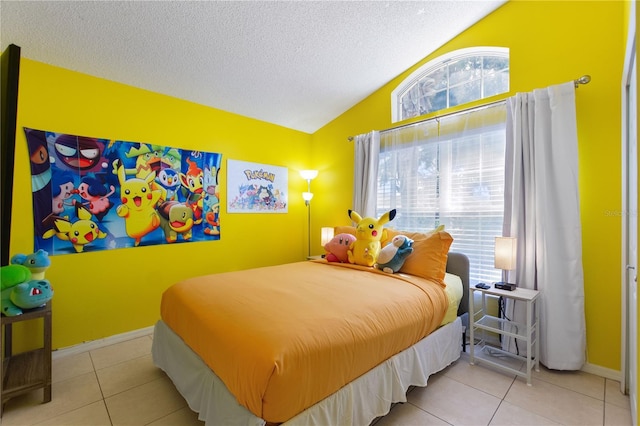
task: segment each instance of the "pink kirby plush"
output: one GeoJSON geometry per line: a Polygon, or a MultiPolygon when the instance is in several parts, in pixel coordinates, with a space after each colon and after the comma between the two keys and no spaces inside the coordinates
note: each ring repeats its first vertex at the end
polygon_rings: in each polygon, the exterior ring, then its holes
{"type": "Polygon", "coordinates": [[[348,262],[348,258],[347,251],[352,242],[356,240],[356,236],[346,233],[342,233],[334,236],[324,247],[327,253],[326,258],[328,262],[339,262],[344,263],[348,262]]]}

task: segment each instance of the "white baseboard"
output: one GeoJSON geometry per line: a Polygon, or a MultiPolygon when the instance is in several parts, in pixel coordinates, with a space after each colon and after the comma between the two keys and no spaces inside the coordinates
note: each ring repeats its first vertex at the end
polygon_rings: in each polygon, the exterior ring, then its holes
{"type": "Polygon", "coordinates": [[[581,371],[592,374],[612,380],[621,381],[621,371],[607,368],[599,366],[592,364],[587,363],[582,367],[581,371]]]}
{"type": "Polygon", "coordinates": [[[153,326],[107,337],[105,338],[86,342],[76,345],[64,348],[58,349],[52,352],[52,359],[58,359],[67,356],[74,355],[101,348],[107,346],[141,337],[148,336],[153,333],[153,326]]]}
{"type": "MultiPolygon", "coordinates": [[[[152,335],[154,326],[150,326],[145,328],[107,337],[102,339],[87,342],[69,347],[64,348],[53,351],[52,356],[53,359],[61,358],[66,356],[78,354],[97,349],[114,344],[119,343],[141,337],[152,335]]],[[[609,379],[619,381],[621,380],[621,371],[603,367],[587,363],[582,367],[581,371],[603,377],[609,379]]],[[[488,343],[494,343],[499,344],[497,337],[493,340],[492,336],[486,336],[488,343]]]]}

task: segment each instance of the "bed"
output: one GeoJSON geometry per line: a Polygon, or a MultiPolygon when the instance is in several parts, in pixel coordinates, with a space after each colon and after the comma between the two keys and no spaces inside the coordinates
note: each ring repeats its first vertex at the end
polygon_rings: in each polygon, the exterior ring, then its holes
{"type": "Polygon", "coordinates": [[[155,324],[152,351],[154,363],[165,371],[189,405],[206,424],[251,425],[369,424],[375,418],[386,414],[394,402],[405,401],[409,386],[425,386],[430,375],[446,367],[461,355],[468,300],[468,259],[464,254],[448,252],[448,244],[444,256],[440,255],[442,279],[427,278],[406,273],[390,274],[364,266],[329,263],[324,260],[309,261],[196,277],[173,285],[162,294],[161,319],[155,324]]]}

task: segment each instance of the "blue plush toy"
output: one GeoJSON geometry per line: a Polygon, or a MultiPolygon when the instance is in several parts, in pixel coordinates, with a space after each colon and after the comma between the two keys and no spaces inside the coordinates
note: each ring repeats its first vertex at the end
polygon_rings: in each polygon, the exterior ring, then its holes
{"type": "Polygon", "coordinates": [[[2,313],[8,316],[22,315],[24,309],[31,309],[46,305],[47,302],[53,298],[53,290],[48,280],[41,280],[32,280],[15,285],[6,289],[1,291],[1,297],[2,313]]]}
{"type": "Polygon", "coordinates": [[[413,251],[413,240],[403,235],[398,235],[394,237],[390,243],[383,247],[378,256],[376,267],[381,270],[387,273],[394,273],[399,271],[403,265],[406,259],[413,251]]]}
{"type": "Polygon", "coordinates": [[[22,314],[24,309],[31,309],[43,306],[53,297],[53,290],[48,280],[40,279],[33,279],[30,270],[25,266],[18,264],[12,264],[0,268],[0,277],[2,281],[0,296],[0,309],[3,314],[7,316],[13,316],[22,314]]]}
{"type": "Polygon", "coordinates": [[[11,264],[0,268],[0,311],[7,316],[21,315],[24,309],[31,309],[43,306],[53,297],[53,290],[49,281],[44,278],[45,271],[50,267],[50,262],[47,251],[39,250],[29,255],[17,254],[11,258],[11,264]]]}
{"type": "Polygon", "coordinates": [[[11,263],[26,266],[31,272],[32,279],[43,279],[46,271],[49,267],[51,263],[48,254],[45,250],[39,249],[37,252],[28,255],[18,254],[14,255],[11,259],[11,263]]]}

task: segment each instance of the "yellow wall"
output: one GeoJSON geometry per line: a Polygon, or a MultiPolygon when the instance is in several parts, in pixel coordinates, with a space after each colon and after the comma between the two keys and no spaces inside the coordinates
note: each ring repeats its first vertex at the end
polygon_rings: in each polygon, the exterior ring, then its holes
{"type": "MultiPolygon", "coordinates": [[[[620,370],[621,277],[620,272],[621,218],[618,214],[621,205],[620,104],[620,85],[624,53],[623,2],[509,2],[487,17],[443,46],[435,52],[314,134],[312,148],[313,167],[322,171],[315,185],[317,190],[311,229],[333,224],[348,224],[347,211],[352,205],[351,183],[353,178],[353,144],[346,141],[348,136],[392,127],[390,101],[391,91],[418,66],[447,52],[473,46],[502,46],[510,48],[511,80],[510,95],[572,80],[586,74],[591,74],[592,82],[579,88],[576,94],[579,144],[581,214],[583,229],[583,261],[584,265],[588,363],[609,369],[620,370]]],[[[319,232],[314,232],[312,245],[319,246],[319,232]]]]}
{"type": "Polygon", "coordinates": [[[306,232],[307,213],[300,194],[306,189],[306,182],[299,177],[298,170],[310,167],[310,135],[206,107],[22,58],[21,63],[12,218],[11,253],[31,253],[33,249],[33,221],[28,153],[23,127],[120,140],[147,142],[174,147],[223,153],[221,188],[222,201],[226,200],[226,160],[234,159],[289,167],[289,211],[285,214],[226,214],[226,203],[221,207],[221,240],[134,248],[66,255],[52,256],[52,265],[46,275],[54,287],[53,312],[53,348],[61,348],[153,325],[159,317],[160,296],[163,290],[178,280],[195,275],[304,260],[307,252],[306,232]]]}

